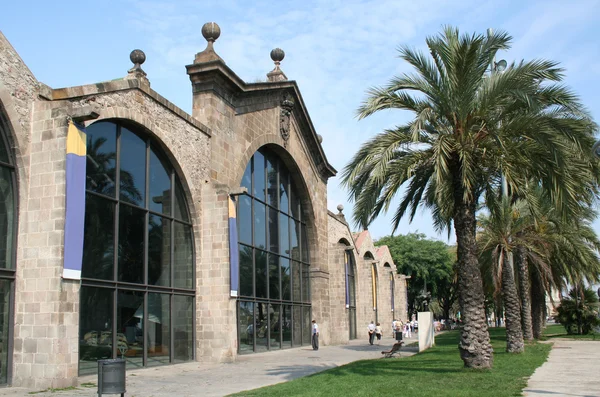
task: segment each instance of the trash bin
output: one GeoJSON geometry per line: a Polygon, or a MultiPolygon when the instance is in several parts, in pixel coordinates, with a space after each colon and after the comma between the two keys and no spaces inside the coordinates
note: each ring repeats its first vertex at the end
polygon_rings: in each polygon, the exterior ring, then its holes
{"type": "Polygon", "coordinates": [[[395,334],[395,338],[398,342],[401,341],[402,341],[403,337],[402,331],[396,331],[395,334]]]}
{"type": "Polygon", "coordinates": [[[98,360],[98,396],[102,396],[104,394],[121,394],[121,397],[124,397],[126,379],[125,375],[126,365],[126,359],[105,359],[103,360],[98,360]]]}

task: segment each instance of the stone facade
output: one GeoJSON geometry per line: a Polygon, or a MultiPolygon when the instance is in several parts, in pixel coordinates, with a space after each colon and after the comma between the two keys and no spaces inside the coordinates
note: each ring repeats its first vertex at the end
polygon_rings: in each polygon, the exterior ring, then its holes
{"type": "Polygon", "coordinates": [[[237,355],[236,299],[230,296],[228,196],[239,193],[242,176],[250,159],[259,148],[267,145],[286,165],[299,194],[308,228],[308,242],[310,247],[312,316],[320,321],[322,344],[348,343],[349,327],[345,299],[344,256],[348,249],[355,260],[358,334],[362,338],[367,321],[374,320],[372,278],[372,265],[377,269],[378,318],[386,331],[393,317],[406,318],[405,281],[398,273],[386,247],[375,248],[368,232],[353,236],[344,218],[327,211],[327,180],[337,172],[327,161],[296,83],[285,79],[253,84],[244,83],[216,54],[200,53],[187,68],[192,85],[193,104],[191,116],[149,88],[150,82],[138,63],[125,78],[91,85],[53,89],[37,81],[5,38],[0,33],[0,112],[15,161],[18,187],[18,225],[13,324],[10,325],[13,344],[9,383],[38,389],[74,385],[77,381],[79,357],[80,282],[62,279],[65,202],[66,133],[68,118],[76,119],[87,126],[100,120],[126,120],[154,138],[162,148],[183,184],[194,232],[195,262],[195,360],[233,361],[237,355]],[[391,312],[390,276],[394,281],[395,313],[391,312]]]}

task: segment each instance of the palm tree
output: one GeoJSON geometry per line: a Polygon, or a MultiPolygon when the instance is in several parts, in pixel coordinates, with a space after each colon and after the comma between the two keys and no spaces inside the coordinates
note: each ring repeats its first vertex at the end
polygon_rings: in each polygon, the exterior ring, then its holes
{"type": "Polygon", "coordinates": [[[550,195],[559,209],[579,200],[581,192],[595,190],[596,166],[591,157],[594,125],[573,94],[566,88],[556,83],[562,79],[561,70],[555,62],[545,61],[522,62],[510,65],[504,73],[490,75],[488,66],[498,50],[508,49],[512,38],[505,33],[460,35],[457,29],[446,27],[442,34],[425,40],[432,58],[406,47],[400,48],[400,57],[412,65],[417,73],[394,78],[386,87],[370,89],[368,98],[359,109],[359,118],[365,118],[381,110],[401,109],[413,112],[414,118],[410,122],[382,132],[364,144],[344,169],[343,180],[354,202],[354,221],[365,227],[383,211],[388,210],[401,187],[405,186],[404,195],[393,217],[394,231],[405,214],[412,220],[418,207],[422,205],[431,209],[438,229],[448,228],[454,223],[457,245],[459,300],[463,323],[459,348],[461,357],[467,367],[488,368],[492,366],[493,358],[485,316],[482,280],[477,258],[476,229],[476,210],[481,198],[496,195],[500,184],[500,176],[504,174],[511,192],[520,194],[527,181],[535,181],[550,195]]]}
{"type": "Polygon", "coordinates": [[[478,245],[481,253],[480,263],[490,263],[491,272],[494,277],[494,282],[496,289],[501,291],[505,310],[505,317],[507,340],[506,352],[519,353],[524,351],[524,340],[521,321],[521,307],[514,274],[513,262],[511,258],[517,247],[521,247],[528,243],[523,237],[527,236],[526,231],[529,226],[525,217],[520,216],[519,212],[525,210],[525,203],[521,201],[512,206],[508,197],[504,197],[502,205],[487,216],[479,217],[479,224],[480,232],[477,237],[478,245]]]}

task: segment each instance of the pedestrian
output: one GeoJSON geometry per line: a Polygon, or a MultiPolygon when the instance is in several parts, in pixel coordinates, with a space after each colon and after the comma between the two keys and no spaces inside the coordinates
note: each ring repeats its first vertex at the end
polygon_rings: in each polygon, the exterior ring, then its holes
{"type": "Polygon", "coordinates": [[[376,327],[373,321],[371,321],[371,322],[368,326],[369,344],[372,345],[373,345],[373,343],[375,335],[375,331],[376,327]]]}
{"type": "Polygon", "coordinates": [[[396,332],[397,320],[395,319],[393,319],[392,324],[392,335],[395,340],[396,337],[396,332]]]}
{"type": "Polygon", "coordinates": [[[319,349],[319,330],[318,325],[314,319],[312,321],[312,346],[315,351],[319,349]]]}
{"type": "Polygon", "coordinates": [[[378,344],[379,346],[382,336],[382,329],[380,324],[379,321],[376,325],[375,332],[377,338],[378,344]]]}

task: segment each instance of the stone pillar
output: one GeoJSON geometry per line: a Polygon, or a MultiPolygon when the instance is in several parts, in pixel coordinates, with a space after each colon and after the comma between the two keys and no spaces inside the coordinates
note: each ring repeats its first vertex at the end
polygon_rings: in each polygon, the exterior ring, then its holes
{"type": "Polygon", "coordinates": [[[29,197],[20,204],[26,208],[21,211],[15,304],[13,385],[43,389],[49,387],[64,387],[76,384],[78,371],[79,281],[62,280],[65,209],[65,181],[67,108],[65,103],[47,102],[35,102],[31,137],[29,197]]]}

